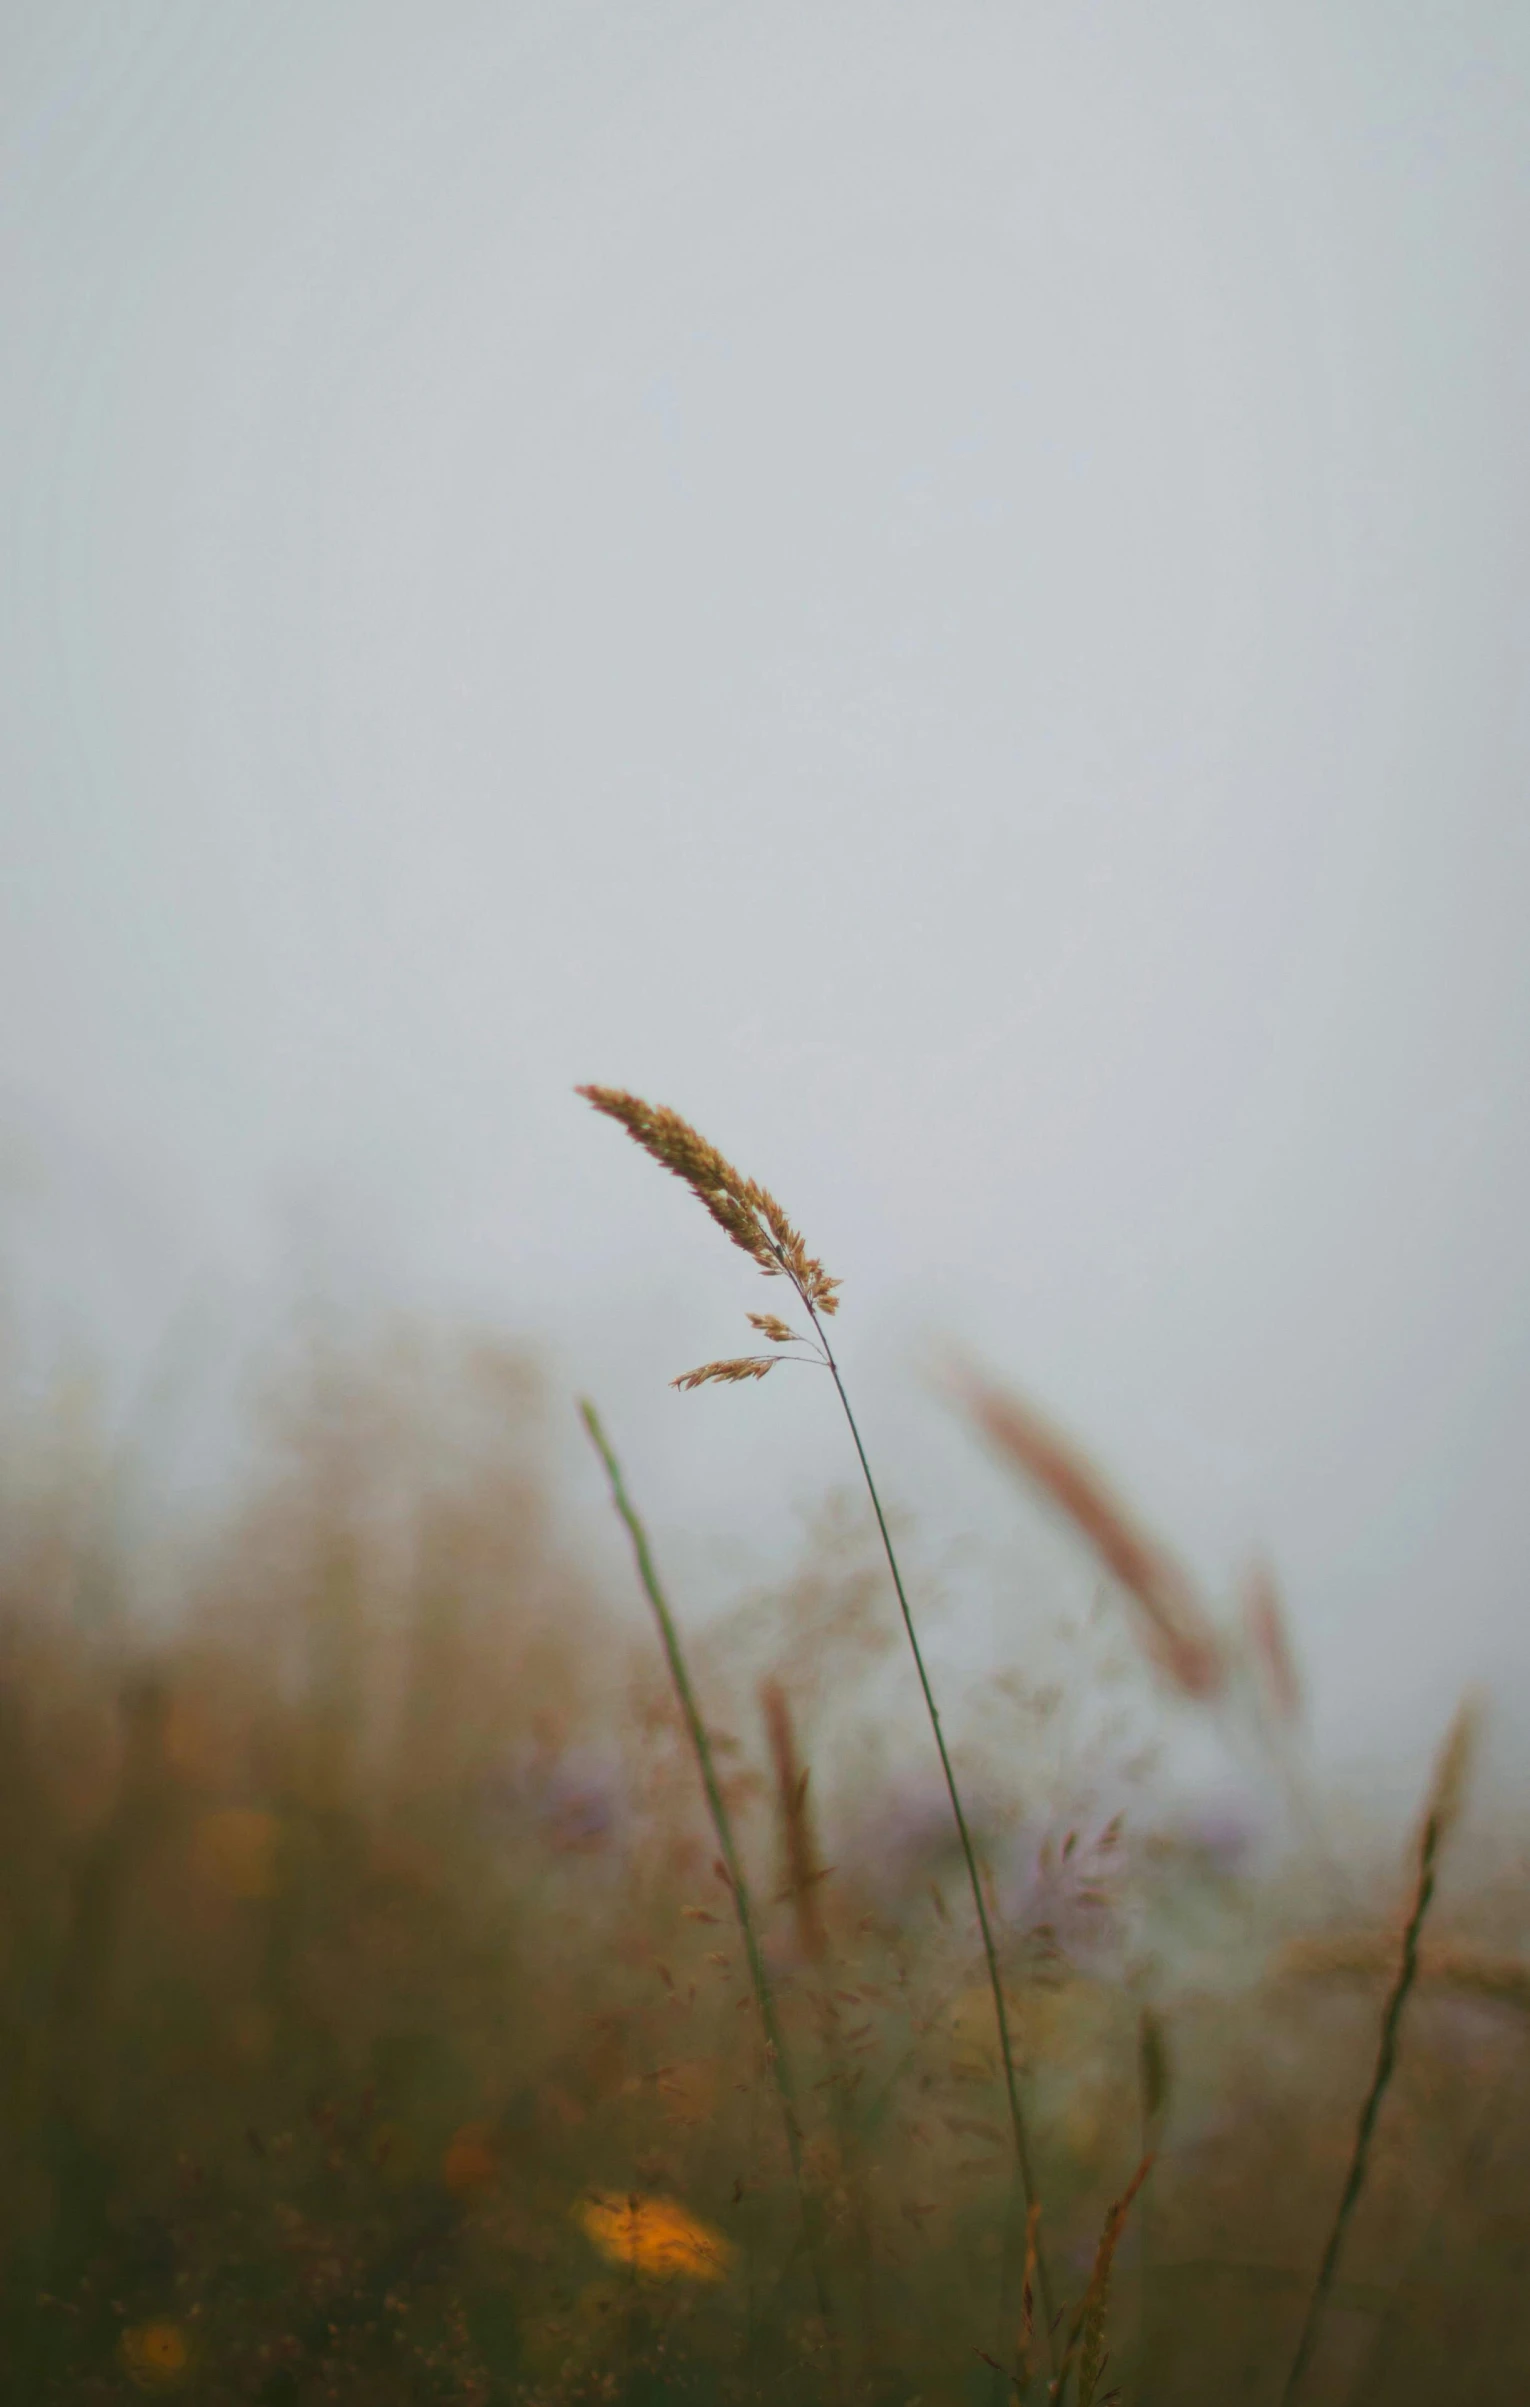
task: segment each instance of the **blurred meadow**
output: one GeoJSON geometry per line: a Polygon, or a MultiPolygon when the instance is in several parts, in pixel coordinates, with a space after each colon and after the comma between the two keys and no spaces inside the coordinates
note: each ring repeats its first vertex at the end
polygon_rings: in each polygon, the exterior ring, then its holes
{"type": "Polygon", "coordinates": [[[1530,1394],[1530,314],[1530,8],[1491,0],[642,0],[0,0],[0,1984],[0,2405],[758,2407],[1498,2407],[1530,2398],[1530,1799],[1525,1782],[1530,1394]],[[568,1092],[595,1075],[675,1096],[774,1179],[851,1285],[843,1381],[833,1280],[774,1204],[688,1125],[617,1087],[582,1090],[652,1158],[641,1165],[568,1092]],[[710,1361],[743,1271],[718,1231],[777,1281],[742,1353],[710,1361]]]}
{"type": "MultiPolygon", "coordinates": [[[[294,1348],[266,1392],[259,1468],[218,1523],[157,1535],[160,1612],[143,1612],[110,1465],[63,1390],[12,1423],[3,1569],[3,2358],[17,2400],[463,2401],[862,2400],[898,2407],[1054,2395],[1010,2175],[1004,2096],[979,1940],[869,1515],[851,1491],[828,1493],[792,1577],[723,1601],[674,1600],[795,2084],[799,2187],[725,1873],[655,1631],[553,1476],[569,1398],[512,1350],[408,1334],[294,1348]]],[[[1279,2399],[1343,2181],[1412,1890],[1410,1838],[1339,1830],[1304,1786],[1299,1708],[1270,1587],[1216,1637],[1236,1678],[1211,1699],[1139,1648],[1130,1591],[1109,1581],[1082,1620],[1011,1595],[1012,1653],[943,1698],[996,1934],[1064,2342],[1088,2294],[1101,2310],[1066,2395],[1163,2402],[1279,2399]],[[1206,1719],[1245,1780],[1243,1810],[1187,1807],[1170,1774],[1177,1744],[1206,1719]],[[1101,2298],[1089,2285],[1108,2211],[1147,2159],[1101,2298]]],[[[1300,2395],[1318,2401],[1510,2400],[1530,2378],[1526,1909],[1521,1839],[1470,1815],[1447,1844],[1372,2158],[1300,2395]]],[[[938,1604],[915,1528],[898,1527],[922,1611],[938,1604]]]]}

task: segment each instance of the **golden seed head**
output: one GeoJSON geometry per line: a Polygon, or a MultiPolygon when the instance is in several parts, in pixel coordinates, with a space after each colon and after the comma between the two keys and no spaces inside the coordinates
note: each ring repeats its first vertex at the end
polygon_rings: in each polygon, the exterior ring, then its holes
{"type": "Polygon", "coordinates": [[[584,1084],[576,1090],[598,1111],[616,1121],[649,1156],[688,1186],[730,1240],[751,1256],[765,1276],[787,1276],[810,1309],[831,1316],[837,1308],[838,1280],[828,1277],[821,1263],[808,1254],[803,1240],[769,1190],[743,1176],[697,1129],[667,1107],[653,1106],[623,1089],[584,1084]]]}
{"type": "Polygon", "coordinates": [[[706,1383],[733,1383],[761,1379],[777,1366],[778,1356],[753,1356],[713,1361],[683,1374],[671,1381],[670,1385],[687,1392],[706,1383]]]}
{"type": "Polygon", "coordinates": [[[746,1316],[752,1326],[774,1343],[783,1345],[800,1341],[797,1332],[776,1315],[751,1313],[746,1316]]]}

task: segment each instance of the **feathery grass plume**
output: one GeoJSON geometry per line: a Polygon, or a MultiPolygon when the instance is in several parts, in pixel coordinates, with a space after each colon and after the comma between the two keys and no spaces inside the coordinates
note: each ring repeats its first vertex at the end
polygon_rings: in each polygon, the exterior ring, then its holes
{"type": "MultiPolygon", "coordinates": [[[[625,1090],[591,1084],[576,1089],[598,1111],[615,1120],[649,1156],[688,1186],[724,1233],[754,1260],[765,1276],[788,1278],[810,1313],[832,1316],[837,1309],[839,1280],[829,1277],[820,1261],[808,1254],[803,1240],[771,1193],[757,1182],[745,1178],[696,1129],[669,1108],[652,1106],[625,1090]]],[[[774,1325],[765,1332],[784,1344],[796,1334],[769,1316],[774,1325]]],[[[766,1321],[750,1316],[762,1328],[766,1321]]]]}
{"type": "Polygon", "coordinates": [[[709,1383],[737,1383],[764,1378],[782,1357],[770,1356],[754,1356],[719,1359],[700,1366],[676,1378],[672,1383],[677,1388],[688,1391],[709,1383]]]}
{"type": "Polygon", "coordinates": [[[1093,2407],[1105,2359],[1105,2332],[1111,2277],[1115,2256],[1132,2206],[1151,2169],[1153,2156],[1144,2156],[1126,2189],[1107,2212],[1086,2293],[1075,2315],[1061,2365],[1049,2396],[1061,2402],[1075,2358],[1078,2364],[1077,2407],[1093,2407]]]}
{"type": "MultiPolygon", "coordinates": [[[[846,1420],[879,1532],[940,1763],[977,1916],[992,1997],[1018,2181],[1027,2211],[1036,2200],[1037,2188],[995,1942],[977,1856],[887,1520],[861,1435],[823,1320],[837,1311],[839,1280],[830,1277],[767,1189],[741,1175],[698,1131],[667,1107],[656,1107],[621,1089],[586,1084],[576,1090],[600,1112],[617,1121],[650,1156],[691,1188],[715,1222],[769,1276],[786,1277],[807,1316],[812,1334],[798,1341],[811,1350],[802,1355],[742,1358],[738,1363],[707,1365],[674,1383],[691,1388],[711,1379],[737,1380],[765,1375],[743,1364],[791,1358],[815,1361],[829,1372],[846,1420]]],[[[1038,2254],[1037,2277],[1050,2353],[1055,2312],[1045,2255],[1038,2254]]]]}
{"type": "Polygon", "coordinates": [[[792,2073],[759,1940],[749,1892],[716,1769],[711,1743],[691,1684],[677,1628],[654,1563],[645,1528],[628,1497],[619,1464],[593,1404],[585,1399],[579,1409],[587,1432],[604,1466],[613,1502],[627,1530],[641,1580],[656,1617],[672,1681],[696,1761],[742,1939],[769,2062],[779,2096],[791,2170],[798,2195],[820,2316],[831,2314],[816,2209],[804,2175],[801,2134],[792,2073]]]}
{"type": "Polygon", "coordinates": [[[997,1450],[1044,1491],[1079,1530],[1138,1608],[1141,1633],[1154,1664],[1188,1697],[1202,1702],[1218,1697],[1225,1690],[1228,1669],[1224,1645],[1188,1574],[1157,1541],[1149,1537],[1083,1454],[1018,1397],[957,1362],[948,1374],[957,1398],[997,1450]]]}
{"type": "Polygon", "coordinates": [[[1392,1987],[1385,2005],[1374,2072],[1359,2115],[1348,2172],[1319,2268],[1282,2398],[1283,2407],[1291,2407],[1311,2359],[1340,2258],[1348,2226],[1364,2186],[1376,2124],[1396,2067],[1402,2014],[1419,1975],[1421,1932],[1434,1895],[1438,1854],[1459,1813],[1479,1718],[1475,1700],[1467,1699],[1458,1710],[1439,1755],[1418,1837],[1415,1888],[1392,1987]]]}

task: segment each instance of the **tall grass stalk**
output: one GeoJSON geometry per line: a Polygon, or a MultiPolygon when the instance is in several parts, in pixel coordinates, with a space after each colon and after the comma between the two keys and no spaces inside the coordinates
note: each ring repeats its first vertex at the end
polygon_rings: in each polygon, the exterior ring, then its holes
{"type": "Polygon", "coordinates": [[[1414,1894],[1404,1932],[1396,1974],[1384,2008],[1374,2073],[1360,2111],[1347,2175],[1313,2288],[1282,2399],[1282,2407],[1292,2407],[1314,2352],[1351,2219],[1364,2187],[1378,2117],[1396,2068],[1403,2012],[1418,1979],[1420,1939],[1435,1891],[1438,1854],[1458,1809],[1473,1729],[1471,1708],[1463,1707],[1452,1727],[1440,1759],[1419,1836],[1414,1894]]]}
{"type": "Polygon", "coordinates": [[[815,2204],[805,2178],[794,2081],[759,1940],[749,1892],[704,1720],[699,1710],[676,1625],[656,1569],[646,1531],[627,1493],[622,1472],[593,1402],[582,1400],[579,1407],[583,1423],[604,1467],[615,1509],[627,1529],[639,1575],[657,1622],[673,1686],[695,1759],[741,1936],[769,2063],[779,2097],[791,2170],[798,2197],[819,2314],[828,2320],[831,2312],[815,2204]]]}
{"type": "MultiPolygon", "coordinates": [[[[998,1958],[978,1860],[888,1523],[852,1406],[823,1323],[837,1312],[839,1281],[828,1275],[768,1189],[742,1175],[707,1139],[668,1107],[655,1107],[623,1089],[584,1085],[578,1091],[600,1112],[618,1122],[649,1156],[689,1187],[731,1241],[750,1256],[766,1277],[786,1279],[808,1319],[809,1334],[794,1328],[774,1313],[748,1315],[750,1324],[778,1351],[710,1361],[673,1382],[680,1388],[763,1379],[783,1360],[806,1361],[828,1370],[842,1407],[874,1513],[943,1774],[977,1917],[991,1991],[1019,2186],[1029,2215],[1038,2195],[998,1958]]],[[[1038,2252],[1037,2275],[1050,2360],[1055,2365],[1055,2304],[1045,2258],[1038,2252]]]]}
{"type": "MultiPolygon", "coordinates": [[[[978,1859],[886,1516],[840,1369],[812,1301],[802,1297],[846,1419],[874,1513],[938,1755],[976,1911],[993,2003],[1015,2161],[1028,2219],[1039,2200],[1039,2192],[1019,2090],[1018,2077],[999,1962],[978,1859]]],[[[1050,2360],[1055,2363],[1055,2306],[1046,2258],[1032,2225],[1037,2281],[1050,2360]]]]}

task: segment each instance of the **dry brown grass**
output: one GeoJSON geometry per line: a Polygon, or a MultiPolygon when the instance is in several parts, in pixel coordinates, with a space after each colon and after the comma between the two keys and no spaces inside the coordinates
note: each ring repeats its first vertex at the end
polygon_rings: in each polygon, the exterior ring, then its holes
{"type": "MultiPolygon", "coordinates": [[[[818,2198],[845,2346],[830,2353],[803,2257],[787,2145],[752,2030],[754,2000],[680,1721],[642,1618],[592,1580],[559,1493],[545,1400],[511,1361],[416,1352],[320,1366],[288,1413],[266,1477],[217,1538],[183,1549],[175,1616],[151,1626],[74,1606],[100,1527],[66,1483],[12,1514],[0,1563],[0,2118],[0,2343],[14,2395],[47,2407],[142,2398],[398,2407],[407,2402],[815,2402],[975,2407],[1016,2342],[992,2317],[1008,2198],[1004,2099],[975,1924],[948,1883],[935,1911],[923,1857],[882,1850],[906,1795],[907,1742],[892,1744],[870,1842],[855,1787],[820,1779],[829,1738],[853,1762],[865,1556],[808,1561],[777,1652],[763,1607],[706,1658],[717,1761],[800,2088],[805,2174],[818,2198]],[[833,1717],[804,1722],[808,1633],[844,1613],[833,1717]]],[[[1157,2158],[1094,2301],[1103,2390],[1155,2407],[1276,2399],[1344,2172],[1398,1940],[1276,1946],[1300,1919],[1289,1883],[1267,1906],[1253,1877],[1209,1873],[1146,1790],[1105,1912],[1120,1935],[1101,1965],[1034,1951],[1024,1923],[1001,1913],[995,1935],[1024,2065],[1067,2335],[1090,2293],[1102,2230],[1146,2146],[1157,2158]],[[1192,1920],[1211,1935],[1185,1970],[1168,1935],[1192,1920]]],[[[1477,1909],[1468,1856],[1450,1858],[1449,1936],[1420,1949],[1418,1980],[1312,2366],[1312,2396],[1368,2407],[1500,2402],[1530,2389],[1527,1980],[1523,1901],[1477,1909]]]]}

